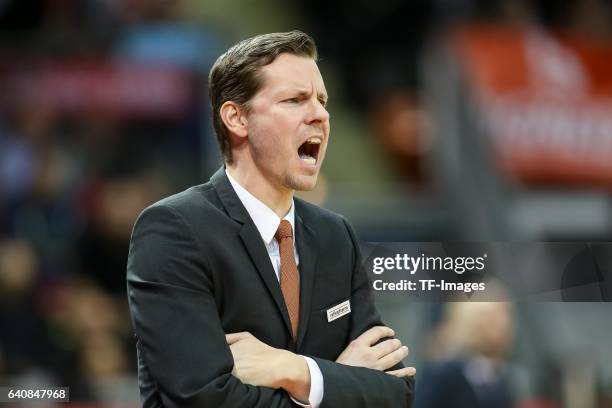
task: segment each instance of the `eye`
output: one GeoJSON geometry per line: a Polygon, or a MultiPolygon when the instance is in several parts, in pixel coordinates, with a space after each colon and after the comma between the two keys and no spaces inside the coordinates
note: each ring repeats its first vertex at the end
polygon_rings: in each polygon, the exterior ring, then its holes
{"type": "Polygon", "coordinates": [[[293,104],[301,102],[300,101],[300,99],[296,97],[292,98],[290,98],[283,101],[285,102],[293,104]]]}

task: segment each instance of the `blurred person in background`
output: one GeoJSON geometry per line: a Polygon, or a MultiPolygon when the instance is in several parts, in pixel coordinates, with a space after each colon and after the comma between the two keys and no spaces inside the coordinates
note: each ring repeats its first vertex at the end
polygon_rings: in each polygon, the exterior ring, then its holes
{"type": "Polygon", "coordinates": [[[125,290],[125,280],[123,274],[117,272],[123,269],[127,260],[127,254],[124,249],[128,245],[132,226],[134,221],[142,209],[162,195],[165,190],[161,178],[157,178],[152,174],[124,174],[108,176],[101,178],[91,185],[87,196],[88,210],[88,222],[79,241],[79,258],[81,269],[110,294],[123,301],[123,294],[125,290]]]}
{"type": "Polygon", "coordinates": [[[443,320],[434,332],[430,346],[431,366],[427,369],[420,380],[415,399],[415,408],[509,408],[514,406],[514,398],[507,379],[506,360],[512,345],[515,327],[513,306],[507,302],[458,302],[448,304],[443,320]]]}
{"type": "Polygon", "coordinates": [[[400,187],[411,193],[432,193],[431,176],[426,160],[431,145],[429,117],[420,100],[419,89],[418,56],[431,27],[435,9],[432,1],[420,0],[405,2],[386,0],[372,2],[336,1],[333,7],[328,7],[326,1],[299,1],[303,13],[311,17],[311,24],[317,38],[321,38],[320,47],[323,53],[334,61],[341,73],[341,81],[347,100],[365,120],[364,125],[387,161],[389,169],[400,187]]]}
{"type": "Polygon", "coordinates": [[[225,165],[206,183],[165,199],[147,208],[139,217],[133,231],[128,262],[128,294],[137,341],[141,398],[144,406],[290,406],[299,405],[368,407],[411,407],[414,368],[406,368],[399,362],[409,353],[383,324],[373,302],[355,236],[344,218],[293,197],[293,191],[314,189],[329,137],[329,115],[325,108],[328,96],[316,62],[317,54],[313,39],[300,31],[260,35],[240,42],[220,57],[211,70],[209,83],[214,122],[225,165]]]}
{"type": "Polygon", "coordinates": [[[39,288],[39,262],[31,245],[27,242],[22,240],[5,239],[0,242],[0,349],[3,355],[1,367],[8,378],[23,384],[32,381],[40,381],[40,385],[54,382],[53,374],[47,371],[49,367],[57,367],[57,359],[56,350],[47,337],[47,326],[38,296],[39,288]]]}
{"type": "Polygon", "coordinates": [[[46,306],[45,316],[47,320],[48,335],[59,355],[60,364],[53,368],[57,377],[57,383],[71,387],[70,397],[72,401],[133,401],[137,399],[137,393],[133,391],[137,382],[132,373],[136,370],[133,361],[135,357],[132,350],[128,316],[119,303],[108,293],[87,278],[77,275],[64,280],[61,284],[49,289],[44,301],[46,306]]]}

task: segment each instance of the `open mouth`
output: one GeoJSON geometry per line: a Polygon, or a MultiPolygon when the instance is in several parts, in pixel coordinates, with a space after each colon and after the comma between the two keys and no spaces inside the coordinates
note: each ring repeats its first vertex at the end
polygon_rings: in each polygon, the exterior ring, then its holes
{"type": "Polygon", "coordinates": [[[322,141],[319,137],[311,137],[302,144],[298,149],[298,154],[301,160],[308,164],[315,165],[317,161],[322,141]]]}

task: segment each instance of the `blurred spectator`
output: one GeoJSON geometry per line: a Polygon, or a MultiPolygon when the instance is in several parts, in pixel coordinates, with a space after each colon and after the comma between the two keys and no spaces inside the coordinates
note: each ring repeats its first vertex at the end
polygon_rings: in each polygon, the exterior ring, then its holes
{"type": "Polygon", "coordinates": [[[418,56],[432,26],[434,14],[433,2],[423,0],[407,2],[383,0],[379,1],[339,1],[332,8],[320,1],[301,2],[303,12],[310,16],[313,36],[318,39],[321,55],[324,61],[331,60],[337,65],[341,74],[343,90],[349,102],[364,115],[368,129],[380,145],[394,175],[413,193],[431,193],[429,167],[424,159],[430,147],[428,113],[422,108],[418,93],[418,86],[420,81],[418,56]]]}
{"type": "Polygon", "coordinates": [[[31,146],[17,134],[13,130],[9,130],[3,122],[0,126],[0,193],[6,202],[11,202],[17,200],[22,197],[31,189],[34,176],[34,153],[31,146]]]}
{"type": "Polygon", "coordinates": [[[137,396],[135,380],[133,374],[135,357],[131,340],[131,330],[124,303],[117,301],[90,281],[76,276],[54,289],[49,297],[47,318],[54,334],[53,338],[57,341],[57,347],[65,351],[66,357],[60,370],[62,383],[74,386],[74,394],[71,389],[71,399],[79,401],[95,400],[100,401],[108,401],[117,399],[130,400],[137,396]]]}
{"type": "Polygon", "coordinates": [[[390,164],[397,172],[399,177],[408,184],[414,192],[422,194],[427,193],[432,193],[432,183],[429,165],[426,159],[434,142],[430,117],[416,97],[409,92],[400,91],[393,92],[389,91],[381,97],[372,112],[373,133],[389,158],[390,164]]]}
{"type": "Polygon", "coordinates": [[[449,304],[444,319],[435,332],[433,341],[437,346],[434,350],[431,367],[425,369],[418,382],[415,403],[415,408],[465,408],[512,407],[514,398],[508,382],[506,360],[511,347],[514,334],[514,313],[512,305],[506,302],[482,302],[460,303],[449,304]]]}
{"type": "Polygon", "coordinates": [[[134,368],[132,362],[135,357],[125,351],[125,346],[117,337],[107,334],[102,334],[91,338],[82,345],[81,356],[81,369],[84,377],[90,385],[96,400],[106,402],[112,402],[133,401],[138,399],[138,382],[132,373],[134,368]]]}
{"type": "Polygon", "coordinates": [[[96,184],[92,185],[87,197],[89,220],[79,240],[78,251],[80,270],[85,274],[91,277],[106,290],[116,296],[123,298],[125,291],[125,267],[127,260],[127,250],[132,227],[135,219],[144,208],[158,199],[165,193],[165,187],[159,182],[160,178],[152,175],[112,177],[99,180],[96,184]]]}
{"type": "Polygon", "coordinates": [[[38,284],[38,260],[30,244],[26,241],[8,240],[1,240],[0,245],[0,347],[3,357],[3,367],[8,375],[25,375],[53,363],[53,350],[47,339],[45,322],[40,307],[37,296],[38,284]],[[37,339],[37,341],[29,341],[25,339],[37,339]]]}

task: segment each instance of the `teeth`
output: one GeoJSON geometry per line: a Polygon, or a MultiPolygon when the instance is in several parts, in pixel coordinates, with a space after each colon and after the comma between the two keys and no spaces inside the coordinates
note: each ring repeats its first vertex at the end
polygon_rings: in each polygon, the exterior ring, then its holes
{"type": "Polygon", "coordinates": [[[316,164],[316,159],[313,157],[305,154],[301,154],[303,155],[300,155],[300,159],[308,164],[312,164],[312,165],[316,164]]]}
{"type": "Polygon", "coordinates": [[[317,137],[314,137],[309,139],[304,143],[311,144],[321,144],[321,139],[317,137]]]}

